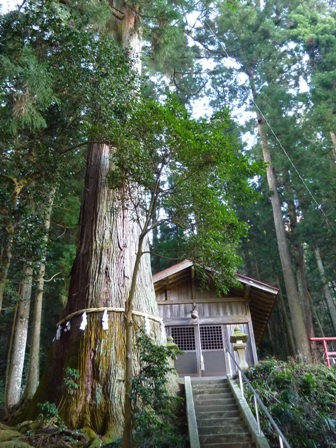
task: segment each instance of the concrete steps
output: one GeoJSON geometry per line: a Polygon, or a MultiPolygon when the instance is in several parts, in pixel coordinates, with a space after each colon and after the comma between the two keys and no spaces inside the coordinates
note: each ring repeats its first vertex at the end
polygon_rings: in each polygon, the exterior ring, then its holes
{"type": "Polygon", "coordinates": [[[226,379],[216,380],[208,379],[200,381],[192,380],[192,386],[193,394],[200,444],[201,448],[255,448],[256,446],[249,431],[240,414],[238,405],[226,379]]]}

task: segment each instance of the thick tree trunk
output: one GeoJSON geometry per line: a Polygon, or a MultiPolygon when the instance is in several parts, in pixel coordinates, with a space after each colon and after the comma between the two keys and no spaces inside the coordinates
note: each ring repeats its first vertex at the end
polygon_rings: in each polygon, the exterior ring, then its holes
{"type": "MultiPolygon", "coordinates": [[[[316,336],[314,325],[314,321],[313,317],[315,317],[316,325],[320,326],[320,322],[318,317],[312,300],[309,292],[305,265],[303,248],[299,242],[296,246],[297,258],[297,270],[298,288],[301,299],[303,306],[306,325],[307,332],[310,338],[316,336]]],[[[318,349],[316,343],[311,343],[312,361],[317,364],[320,360],[318,349]]]]}
{"type": "Polygon", "coordinates": [[[316,310],[312,297],[310,293],[308,293],[311,308],[313,311],[313,315],[317,324],[319,330],[319,334],[318,336],[324,337],[325,335],[325,333],[321,322],[316,310]]]}
{"type": "Polygon", "coordinates": [[[141,59],[142,44],[140,16],[139,11],[139,6],[134,2],[129,6],[125,0],[109,0],[109,4],[112,10],[113,18],[110,23],[109,30],[111,34],[117,42],[121,44],[126,51],[128,51],[134,69],[139,76],[141,75],[142,66],[141,59]]]}
{"type": "MultiPolygon", "coordinates": [[[[275,172],[272,163],[271,154],[269,149],[267,136],[264,127],[264,119],[259,109],[256,109],[259,135],[260,136],[263,155],[264,160],[267,164],[267,179],[270,192],[270,196],[276,233],[279,253],[282,267],[286,291],[288,297],[289,307],[296,345],[297,354],[307,362],[312,362],[310,346],[304,320],[302,309],[300,303],[296,282],[291,263],[291,259],[282,215],[280,199],[278,193],[275,172]]],[[[256,100],[256,92],[252,71],[249,76],[252,93],[255,102],[256,100]]]]}
{"type": "Polygon", "coordinates": [[[328,285],[323,264],[320,253],[319,248],[316,248],[314,252],[319,272],[323,286],[323,289],[328,311],[330,315],[331,320],[334,332],[335,335],[336,333],[336,304],[334,300],[333,296],[328,285]]]}
{"type": "MultiPolygon", "coordinates": [[[[258,125],[260,137],[261,137],[264,160],[267,164],[267,176],[268,184],[270,189],[271,201],[279,252],[282,268],[291,317],[296,345],[297,354],[308,362],[311,362],[311,354],[307,331],[305,325],[302,309],[300,303],[294,274],[291,263],[291,258],[286,237],[284,225],[282,216],[280,200],[278,194],[275,175],[271,160],[270,152],[268,148],[266,135],[263,128],[262,120],[258,125]]],[[[259,121],[263,119],[259,117],[259,121]]]]}
{"type": "Polygon", "coordinates": [[[132,391],[133,369],[133,358],[134,354],[133,345],[133,301],[141,261],[144,236],[142,233],[139,238],[137,251],[134,266],[130,291],[125,307],[125,323],[126,327],[125,336],[126,349],[125,370],[125,384],[124,421],[123,437],[122,448],[130,448],[133,446],[132,441],[132,402],[131,395],[132,391]]]}
{"type": "MultiPolygon", "coordinates": [[[[135,185],[130,189],[113,190],[108,187],[108,177],[112,152],[118,150],[107,145],[91,143],[88,150],[84,195],[80,219],[80,241],[71,275],[68,303],[63,314],[64,320],[61,324],[61,338],[57,332],[51,361],[35,395],[30,410],[37,402],[50,401],[57,403],[60,415],[70,428],[90,428],[110,441],[122,434],[124,420],[125,382],[126,360],[133,373],[138,367],[136,350],[129,350],[131,339],[134,347],[136,330],[145,326],[147,320],[150,324],[153,337],[161,338],[161,325],[153,285],[147,239],[142,234],[142,218],[132,210],[134,201],[130,200],[130,194],[137,196],[139,192],[135,185]],[[103,318],[106,309],[108,317],[108,328],[103,329],[103,318]],[[139,250],[146,252],[138,261],[139,250]],[[133,274],[138,274],[132,287],[133,274]],[[131,304],[126,301],[132,296],[131,304]],[[144,240],[139,246],[140,237],[144,240]]],[[[140,34],[139,17],[136,7],[130,7],[123,0],[110,0],[110,4],[114,17],[110,24],[110,30],[116,40],[128,50],[136,69],[140,72],[140,34]]],[[[25,413],[24,418],[29,417],[29,409],[25,413]]]]}
{"type": "Polygon", "coordinates": [[[284,297],[283,297],[281,284],[279,278],[277,278],[276,285],[278,286],[279,290],[279,296],[278,294],[279,300],[280,308],[284,323],[285,337],[287,341],[288,351],[289,355],[293,357],[296,355],[296,349],[293,331],[293,326],[290,321],[289,314],[288,316],[287,308],[284,297]]]}
{"type": "MultiPolygon", "coordinates": [[[[293,200],[288,200],[288,209],[290,224],[290,237],[294,254],[293,255],[296,262],[296,273],[298,288],[298,292],[304,313],[304,317],[307,331],[309,337],[315,337],[313,321],[313,310],[310,303],[309,294],[303,249],[301,244],[297,237],[296,232],[298,221],[296,207],[293,200]]],[[[293,193],[288,185],[291,183],[287,181],[286,188],[293,198],[293,193]]]]}
{"type": "Polygon", "coordinates": [[[279,294],[279,298],[280,306],[283,318],[285,330],[285,337],[287,341],[288,351],[290,356],[295,356],[296,354],[296,348],[294,340],[293,329],[289,319],[284,300],[283,296],[280,289],[279,294]]]}
{"type": "MultiPolygon", "coordinates": [[[[39,366],[40,356],[40,340],[41,332],[42,310],[44,287],[44,279],[46,267],[46,256],[42,255],[38,271],[38,276],[36,284],[36,289],[34,301],[34,307],[30,345],[29,368],[27,382],[24,395],[25,399],[31,399],[35,393],[38,387],[40,372],[39,366]]],[[[45,246],[43,251],[46,251],[46,247],[49,237],[49,232],[51,220],[52,207],[56,191],[56,187],[53,187],[50,192],[49,198],[49,202],[47,205],[45,210],[44,235],[42,239],[42,244],[45,246]]]]}
{"type": "Polygon", "coordinates": [[[8,357],[5,392],[5,403],[7,410],[19,403],[21,396],[22,378],[28,333],[28,329],[30,306],[32,286],[32,282],[33,270],[31,262],[26,262],[23,269],[22,278],[19,289],[19,301],[17,302],[13,324],[11,340],[8,357]]]}
{"type": "MultiPolygon", "coordinates": [[[[72,428],[89,427],[99,434],[107,436],[109,440],[121,434],[124,418],[123,413],[126,349],[124,312],[116,310],[108,312],[108,329],[103,331],[102,324],[103,313],[105,308],[125,309],[126,301],[129,296],[141,229],[133,213],[125,191],[116,191],[109,188],[107,178],[110,167],[110,155],[112,150],[108,145],[89,144],[84,197],[81,211],[80,224],[81,231],[79,246],[71,277],[69,299],[64,313],[64,317],[81,310],[80,314],[63,321],[61,339],[54,342],[53,358],[34,398],[34,402],[53,401],[58,404],[60,413],[65,422],[72,428]],[[65,371],[68,367],[79,373],[79,378],[74,380],[78,385],[72,389],[64,385],[65,371]],[[87,328],[80,330],[83,313],[88,307],[92,311],[87,313],[87,328]],[[71,330],[65,332],[67,320],[71,325],[71,330]]],[[[152,280],[149,253],[141,257],[133,302],[133,310],[148,314],[152,331],[160,336],[160,325],[158,321],[158,310],[152,280]]],[[[145,326],[145,317],[133,314],[133,339],[136,329],[145,326]]],[[[133,369],[137,369],[136,352],[133,357],[134,364],[133,369]]],[[[147,240],[143,248],[147,251],[147,240]]]]}
{"type": "Polygon", "coordinates": [[[304,257],[302,248],[299,243],[296,248],[297,266],[297,273],[298,289],[304,311],[307,332],[310,337],[315,337],[315,334],[313,322],[313,309],[311,308],[311,304],[309,296],[309,293],[306,276],[306,271],[304,263],[304,257]]]}

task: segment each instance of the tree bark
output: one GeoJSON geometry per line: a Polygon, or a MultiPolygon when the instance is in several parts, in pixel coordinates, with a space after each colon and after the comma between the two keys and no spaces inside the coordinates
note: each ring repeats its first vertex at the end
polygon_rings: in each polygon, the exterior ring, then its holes
{"type": "Polygon", "coordinates": [[[0,312],[1,312],[3,304],[4,293],[8,275],[8,273],[12,257],[13,232],[13,230],[9,230],[7,238],[2,248],[1,254],[0,275],[0,312]]]}
{"type": "Polygon", "coordinates": [[[125,307],[126,343],[125,378],[125,391],[124,414],[125,418],[124,423],[122,448],[130,448],[133,446],[132,439],[132,402],[131,398],[133,374],[132,370],[133,368],[133,343],[132,339],[133,315],[133,300],[142,254],[142,249],[144,236],[142,233],[139,237],[138,248],[134,265],[131,287],[128,300],[125,307]]]}
{"type": "Polygon", "coordinates": [[[313,310],[311,307],[311,303],[309,297],[309,293],[306,276],[306,272],[304,264],[304,257],[302,248],[299,243],[296,248],[297,254],[297,278],[299,287],[298,288],[299,294],[301,297],[302,306],[304,310],[304,313],[307,331],[309,337],[315,337],[315,334],[313,322],[313,310]]]}
{"type": "Polygon", "coordinates": [[[13,321],[12,334],[10,346],[8,353],[8,359],[5,390],[5,405],[7,410],[8,410],[19,403],[21,396],[22,378],[28,333],[28,329],[30,306],[32,286],[33,269],[31,262],[26,262],[23,269],[22,278],[19,289],[19,300],[16,305],[14,320],[13,321]]]}
{"type": "Polygon", "coordinates": [[[112,10],[113,18],[110,22],[109,27],[109,31],[116,41],[121,44],[128,53],[134,69],[139,76],[141,75],[142,65],[141,58],[142,44],[141,27],[139,9],[140,7],[135,2],[129,5],[123,0],[109,0],[109,4],[112,10]]]}
{"type": "Polygon", "coordinates": [[[324,268],[320,253],[319,248],[316,248],[314,252],[321,280],[323,285],[323,289],[326,303],[327,303],[327,308],[330,315],[331,320],[333,328],[334,334],[336,334],[336,305],[332,294],[329,288],[328,283],[326,277],[324,268]]]}
{"type": "MultiPolygon", "coordinates": [[[[278,246],[286,290],[288,298],[289,307],[295,340],[297,354],[307,362],[311,362],[311,351],[301,306],[297,289],[296,282],[291,263],[291,258],[286,237],[285,229],[282,216],[280,199],[278,194],[276,178],[266,133],[264,127],[264,119],[259,109],[256,108],[259,136],[260,136],[263,155],[264,160],[267,165],[266,173],[269,189],[278,246]]],[[[252,69],[249,73],[250,84],[255,105],[257,98],[252,69]]]]}
{"type": "Polygon", "coordinates": [[[161,175],[161,171],[158,171],[155,186],[151,194],[151,199],[146,216],[142,216],[141,228],[141,232],[139,236],[137,251],[135,259],[134,266],[129,295],[125,307],[126,341],[125,381],[125,394],[124,413],[125,419],[124,424],[122,448],[130,448],[133,446],[132,437],[132,424],[133,420],[132,401],[131,396],[132,392],[133,370],[133,336],[132,338],[133,316],[134,300],[137,281],[140,268],[140,264],[143,253],[143,247],[147,237],[150,224],[155,214],[156,204],[161,175]]]}
{"type": "MultiPolygon", "coordinates": [[[[119,149],[103,144],[90,143],[88,149],[84,194],[80,217],[80,238],[75,261],[72,269],[68,300],[63,316],[61,337],[55,340],[50,362],[32,402],[21,418],[30,418],[38,402],[51,401],[57,404],[61,417],[70,428],[91,428],[108,442],[121,436],[124,422],[125,383],[138,368],[137,352],[134,348],[136,331],[145,325],[145,317],[133,313],[140,312],[148,315],[153,337],[161,338],[161,328],[151,272],[148,240],[143,234],[142,217],[133,209],[134,199],[139,193],[137,186],[112,190],[108,184],[111,154],[119,149]],[[102,330],[103,308],[111,308],[108,313],[108,329],[102,330]],[[87,308],[87,326],[80,330],[87,308]],[[70,317],[66,317],[77,312],[81,313],[70,317]],[[126,362],[128,370],[126,378],[126,362]]],[[[110,24],[110,33],[128,52],[139,74],[141,69],[140,58],[141,36],[139,18],[136,7],[131,7],[121,0],[111,0],[109,3],[114,17],[110,24]]]]}
{"type": "Polygon", "coordinates": [[[293,357],[296,355],[296,348],[294,338],[293,330],[293,326],[290,321],[287,310],[284,298],[282,292],[281,284],[280,283],[279,278],[277,278],[276,286],[277,285],[279,289],[279,296],[278,294],[279,299],[280,307],[283,318],[285,329],[285,335],[287,342],[288,347],[289,355],[293,357]]]}
{"type": "Polygon", "coordinates": [[[290,357],[291,356],[295,356],[296,352],[296,348],[294,340],[293,329],[289,319],[284,300],[283,296],[280,289],[279,296],[279,300],[285,326],[286,338],[290,357]]]}
{"type": "Polygon", "coordinates": [[[324,337],[325,335],[325,333],[321,322],[316,310],[316,308],[314,305],[314,303],[312,297],[310,293],[308,293],[311,309],[313,310],[313,314],[317,324],[319,331],[319,336],[324,337]]]}
{"type": "MultiPolygon", "coordinates": [[[[34,308],[32,326],[32,332],[30,342],[30,347],[29,368],[27,382],[24,395],[24,398],[28,400],[32,398],[36,391],[38,386],[40,371],[39,367],[40,355],[40,340],[41,332],[42,310],[44,287],[44,279],[46,267],[46,255],[44,254],[41,258],[38,273],[34,303],[34,308]]],[[[56,191],[56,187],[53,187],[50,192],[49,199],[45,212],[44,235],[42,239],[42,243],[44,246],[44,252],[46,251],[46,247],[49,237],[49,232],[51,221],[51,216],[54,199],[56,191]]]]}
{"type": "MultiPolygon", "coordinates": [[[[296,273],[299,297],[302,305],[307,332],[309,337],[315,337],[313,321],[313,310],[310,303],[309,294],[303,249],[301,244],[297,237],[296,232],[298,221],[296,207],[292,199],[288,201],[288,211],[290,223],[290,237],[294,254],[294,258],[296,261],[296,273]]],[[[293,193],[288,185],[291,182],[287,182],[286,188],[290,193],[293,198],[293,193]]],[[[313,351],[312,346],[311,349],[313,351]]]]}
{"type": "MultiPolygon", "coordinates": [[[[106,435],[107,441],[121,435],[124,421],[122,410],[124,406],[126,345],[124,312],[109,312],[109,329],[102,330],[103,307],[125,308],[127,298],[129,297],[141,230],[138,221],[133,214],[127,192],[123,190],[116,191],[109,188],[107,176],[110,169],[111,147],[91,143],[88,150],[85,187],[80,219],[80,241],[72,272],[68,302],[63,317],[79,310],[84,311],[69,320],[71,324],[70,331],[65,332],[66,327],[63,323],[61,339],[54,342],[52,360],[34,398],[34,402],[52,401],[58,404],[60,414],[68,426],[74,428],[91,427],[97,434],[106,435]],[[64,386],[65,368],[75,369],[79,374],[76,387],[72,390],[64,386]],[[83,314],[86,308],[94,308],[99,310],[87,314],[87,326],[84,331],[79,329],[83,314]]],[[[159,317],[152,279],[149,253],[141,257],[137,281],[135,285],[133,304],[134,310],[159,317]]],[[[136,329],[144,327],[144,317],[133,315],[132,338],[134,343],[136,329]]],[[[160,335],[160,326],[158,322],[150,320],[153,333],[160,335]]],[[[133,369],[137,369],[137,356],[134,352],[133,361],[133,369]]],[[[148,243],[145,238],[143,250],[148,251],[148,243]]]]}

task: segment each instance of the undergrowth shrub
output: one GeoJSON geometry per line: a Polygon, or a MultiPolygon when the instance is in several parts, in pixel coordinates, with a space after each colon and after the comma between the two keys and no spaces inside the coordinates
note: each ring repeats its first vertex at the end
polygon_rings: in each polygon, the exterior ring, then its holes
{"type": "Polygon", "coordinates": [[[133,439],[134,445],[138,448],[183,448],[187,447],[187,437],[183,434],[184,430],[180,422],[183,421],[183,405],[182,398],[176,395],[172,395],[167,388],[169,375],[175,371],[172,362],[180,352],[175,345],[158,345],[142,331],[138,334],[137,343],[140,355],[140,369],[138,374],[133,378],[132,389],[133,421],[133,439]]]}
{"type": "MultiPolygon", "coordinates": [[[[268,359],[247,370],[246,374],[272,416],[286,437],[292,448],[336,448],[336,371],[322,365],[309,365],[301,363],[279,361],[272,359],[268,359]]],[[[261,419],[262,429],[269,441],[271,446],[278,447],[279,443],[274,431],[261,411],[261,419]]],[[[253,399],[250,392],[246,389],[246,397],[252,405],[253,399]]]]}

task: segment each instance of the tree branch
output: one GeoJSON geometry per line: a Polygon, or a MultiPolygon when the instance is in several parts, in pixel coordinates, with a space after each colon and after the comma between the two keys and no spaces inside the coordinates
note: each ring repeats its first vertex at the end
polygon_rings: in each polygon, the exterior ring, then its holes
{"type": "Polygon", "coordinates": [[[44,279],[45,284],[46,283],[52,281],[55,277],[61,273],[62,272],[59,272],[55,274],[49,279],[44,279]]]}

